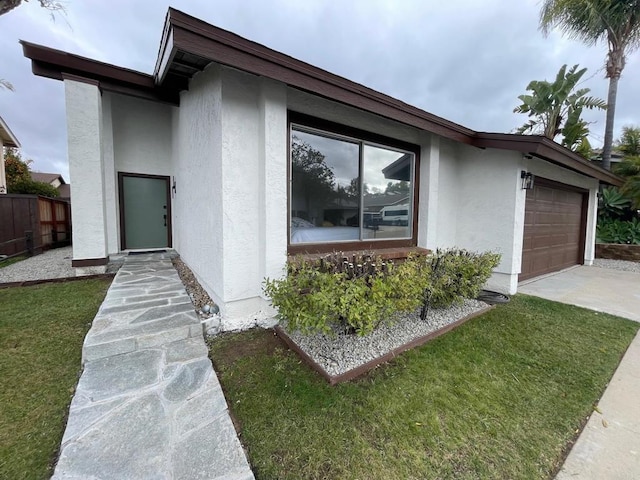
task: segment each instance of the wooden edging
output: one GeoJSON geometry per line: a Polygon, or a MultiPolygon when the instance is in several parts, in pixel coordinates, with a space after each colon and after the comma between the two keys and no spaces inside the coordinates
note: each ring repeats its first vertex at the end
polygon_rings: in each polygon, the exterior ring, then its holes
{"type": "Polygon", "coordinates": [[[456,328],[470,320],[487,312],[495,307],[495,305],[489,305],[489,306],[451,323],[444,327],[421,337],[415,339],[392,350],[381,356],[343,373],[338,375],[331,375],[319,364],[314,360],[292,340],[282,328],[278,324],[274,328],[277,336],[281,338],[291,350],[295,351],[303,360],[306,364],[318,373],[332,386],[355,379],[382,364],[390,361],[405,351],[421,346],[430,341],[456,328]]]}
{"type": "Polygon", "coordinates": [[[23,287],[36,285],[50,283],[62,283],[85,280],[94,279],[111,279],[116,275],[113,273],[106,274],[98,274],[82,276],[67,277],[47,279],[34,280],[18,282],[12,282],[0,283],[0,289],[16,287],[23,287]]]}

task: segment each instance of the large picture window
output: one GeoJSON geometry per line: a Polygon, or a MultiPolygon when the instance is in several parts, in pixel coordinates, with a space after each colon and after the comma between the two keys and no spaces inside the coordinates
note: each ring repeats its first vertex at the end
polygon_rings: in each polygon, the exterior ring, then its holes
{"type": "Polygon", "coordinates": [[[413,235],[413,223],[415,152],[359,138],[292,123],[290,130],[291,173],[290,178],[290,244],[318,244],[342,242],[370,242],[411,239],[413,235]]]}

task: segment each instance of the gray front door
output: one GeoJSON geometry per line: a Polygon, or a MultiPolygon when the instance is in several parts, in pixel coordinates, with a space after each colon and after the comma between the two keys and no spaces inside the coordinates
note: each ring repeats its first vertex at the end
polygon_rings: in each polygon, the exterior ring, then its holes
{"type": "Polygon", "coordinates": [[[120,173],[121,231],[122,249],[145,249],[170,247],[170,220],[169,177],[148,176],[120,173]]]}

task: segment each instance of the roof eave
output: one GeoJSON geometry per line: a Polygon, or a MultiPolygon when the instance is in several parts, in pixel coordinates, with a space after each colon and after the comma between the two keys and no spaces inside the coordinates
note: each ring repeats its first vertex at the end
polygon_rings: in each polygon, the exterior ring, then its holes
{"type": "Polygon", "coordinates": [[[6,147],[20,148],[20,143],[10,129],[4,120],[0,116],[0,136],[2,139],[2,144],[6,147]]]}
{"type": "Polygon", "coordinates": [[[545,137],[541,136],[479,132],[475,135],[473,144],[477,147],[484,148],[492,148],[512,150],[538,157],[548,162],[596,179],[607,185],[620,186],[624,183],[624,179],[602,168],[583,158],[577,154],[545,137]]]}
{"type": "Polygon", "coordinates": [[[101,90],[177,105],[179,101],[178,93],[156,87],[153,76],[133,70],[101,62],[77,55],[21,40],[24,56],[30,59],[32,63],[32,71],[35,75],[62,81],[65,75],[88,79],[96,82],[101,90]]]}

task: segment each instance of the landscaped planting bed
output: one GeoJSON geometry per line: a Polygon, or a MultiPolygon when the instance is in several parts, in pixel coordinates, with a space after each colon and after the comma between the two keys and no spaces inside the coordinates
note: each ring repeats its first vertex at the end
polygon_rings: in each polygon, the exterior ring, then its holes
{"type": "Polygon", "coordinates": [[[311,335],[288,330],[286,320],[276,327],[276,332],[290,347],[296,351],[319,373],[332,384],[352,379],[393,358],[402,352],[425,343],[489,309],[488,304],[474,300],[466,300],[462,303],[446,308],[431,308],[425,320],[420,320],[420,309],[413,312],[399,313],[395,314],[392,320],[384,323],[368,335],[360,336],[336,331],[331,334],[320,333],[311,335]]]}

